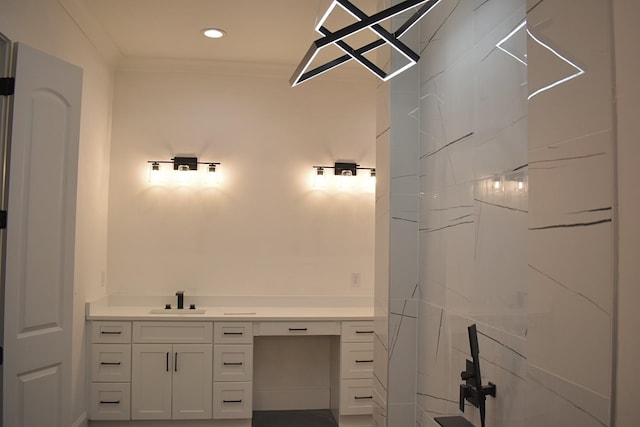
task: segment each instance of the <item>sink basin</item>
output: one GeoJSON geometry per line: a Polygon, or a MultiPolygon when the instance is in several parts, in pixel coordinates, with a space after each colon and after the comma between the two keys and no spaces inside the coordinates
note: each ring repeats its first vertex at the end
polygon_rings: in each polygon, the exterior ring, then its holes
{"type": "Polygon", "coordinates": [[[178,314],[183,314],[187,315],[192,314],[203,314],[207,311],[203,309],[191,309],[187,308],[183,309],[172,308],[170,309],[160,308],[158,309],[151,309],[150,314],[173,314],[171,315],[178,314]]]}

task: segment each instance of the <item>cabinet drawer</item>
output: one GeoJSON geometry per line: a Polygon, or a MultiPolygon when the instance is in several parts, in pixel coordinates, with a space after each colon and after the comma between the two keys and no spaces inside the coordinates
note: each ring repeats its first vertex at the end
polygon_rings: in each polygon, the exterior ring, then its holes
{"type": "Polygon", "coordinates": [[[373,391],[373,379],[348,379],[342,381],[341,385],[340,400],[340,415],[359,415],[370,414],[372,413],[373,391]]]}
{"type": "Polygon", "coordinates": [[[235,344],[241,343],[250,344],[253,342],[253,323],[249,322],[214,322],[214,343],[235,344]]]}
{"type": "Polygon", "coordinates": [[[137,343],[212,343],[212,322],[166,322],[150,321],[148,322],[133,322],[133,341],[137,343]]]}
{"type": "Polygon", "coordinates": [[[373,348],[371,343],[343,343],[341,350],[341,374],[342,378],[372,378],[373,366],[373,348]]]}
{"type": "Polygon", "coordinates": [[[260,322],[255,326],[254,335],[271,336],[311,335],[340,335],[340,322],[324,322],[320,321],[318,322],[260,322]]]}
{"type": "Polygon", "coordinates": [[[126,383],[91,383],[91,398],[89,413],[90,420],[130,420],[130,384],[126,383]]]}
{"type": "Polygon", "coordinates": [[[342,322],[341,342],[373,342],[374,332],[374,326],[373,322],[342,322]]]}
{"type": "Polygon", "coordinates": [[[100,321],[93,321],[91,325],[92,341],[94,343],[131,343],[131,322],[100,321]]]}
{"type": "Polygon", "coordinates": [[[91,352],[91,379],[95,382],[129,382],[131,377],[131,344],[93,344],[91,352]]]}
{"type": "Polygon", "coordinates": [[[213,375],[214,381],[226,381],[245,382],[252,381],[253,371],[253,345],[214,345],[213,370],[213,375]]]}
{"type": "Polygon", "coordinates": [[[252,418],[252,382],[241,382],[237,383],[229,382],[213,382],[213,419],[241,419],[252,418]]]}

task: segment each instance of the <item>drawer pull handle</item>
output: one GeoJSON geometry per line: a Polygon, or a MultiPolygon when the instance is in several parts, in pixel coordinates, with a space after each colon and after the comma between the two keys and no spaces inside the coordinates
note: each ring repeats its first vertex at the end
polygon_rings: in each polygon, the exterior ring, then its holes
{"type": "Polygon", "coordinates": [[[114,401],[108,401],[100,400],[100,404],[119,404],[121,403],[120,400],[114,401]]]}
{"type": "Polygon", "coordinates": [[[242,403],[242,400],[223,400],[223,403],[242,403]]]}
{"type": "Polygon", "coordinates": [[[355,396],[354,399],[358,400],[362,400],[371,399],[374,397],[372,396],[355,396]]]}
{"type": "Polygon", "coordinates": [[[244,335],[244,332],[223,332],[223,335],[244,335]]]}
{"type": "Polygon", "coordinates": [[[99,364],[103,365],[112,366],[120,366],[121,364],[121,362],[102,362],[99,364]]]}
{"type": "Polygon", "coordinates": [[[177,372],[178,370],[178,354],[176,351],[175,355],[174,364],[174,371],[177,372]]]}
{"type": "Polygon", "coordinates": [[[372,334],[375,332],[370,330],[369,330],[367,331],[357,331],[354,333],[359,334],[372,334]]]}
{"type": "Polygon", "coordinates": [[[373,360],[355,360],[355,363],[372,363],[375,361],[373,360]]]}
{"type": "Polygon", "coordinates": [[[223,362],[223,365],[226,366],[242,366],[243,364],[243,362],[223,362]]]}
{"type": "Polygon", "coordinates": [[[104,335],[121,335],[122,333],[122,331],[101,331],[101,334],[104,335]]]}
{"type": "Polygon", "coordinates": [[[167,352],[166,355],[166,372],[169,372],[169,352],[167,352]]]}
{"type": "Polygon", "coordinates": [[[309,329],[307,328],[288,328],[288,330],[292,332],[299,331],[306,331],[309,329]]]}

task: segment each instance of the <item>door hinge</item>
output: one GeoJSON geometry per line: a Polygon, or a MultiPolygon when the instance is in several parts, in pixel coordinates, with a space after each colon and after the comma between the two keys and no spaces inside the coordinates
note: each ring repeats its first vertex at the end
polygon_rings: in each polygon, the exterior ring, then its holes
{"type": "Polygon", "coordinates": [[[4,77],[0,78],[0,95],[5,96],[13,95],[15,91],[15,78],[9,77],[4,77]]]}
{"type": "Polygon", "coordinates": [[[0,229],[6,229],[7,227],[7,222],[8,212],[4,210],[0,210],[0,229]]]}

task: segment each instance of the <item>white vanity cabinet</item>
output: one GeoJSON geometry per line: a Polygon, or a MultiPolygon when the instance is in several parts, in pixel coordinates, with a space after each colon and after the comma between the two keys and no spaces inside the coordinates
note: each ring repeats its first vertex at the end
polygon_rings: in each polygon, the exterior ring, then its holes
{"type": "Polygon", "coordinates": [[[131,389],[131,419],[138,420],[167,419],[210,419],[212,415],[212,322],[157,322],[133,322],[132,368],[131,389]]]}
{"type": "Polygon", "coordinates": [[[131,322],[111,321],[94,321],[91,326],[90,363],[91,380],[90,391],[89,418],[93,420],[130,420],[130,389],[131,367],[131,322]]]}
{"type": "Polygon", "coordinates": [[[213,408],[213,419],[252,419],[253,342],[253,322],[215,322],[214,327],[213,408]]]}
{"type": "Polygon", "coordinates": [[[265,316],[256,315],[257,309],[247,310],[248,315],[240,319],[216,315],[193,317],[152,317],[147,308],[129,309],[130,316],[122,315],[122,309],[111,315],[108,310],[97,316],[89,316],[89,354],[88,358],[90,378],[89,419],[105,427],[134,426],[152,424],[175,426],[189,425],[219,427],[250,427],[255,403],[258,410],[326,408],[328,404],[340,427],[371,427],[372,421],[373,322],[366,313],[356,318],[350,310],[327,309],[325,315],[310,316],[303,308],[300,312],[265,316]],[[299,396],[308,379],[315,394],[292,405],[288,400],[292,395],[299,396]],[[310,343],[318,350],[319,357],[309,359],[307,354],[310,343]],[[282,381],[276,372],[282,368],[292,373],[282,381]],[[274,348],[287,362],[271,353],[274,348]],[[256,337],[261,341],[254,347],[256,337]],[[270,394],[265,401],[265,391],[270,394]]]}

